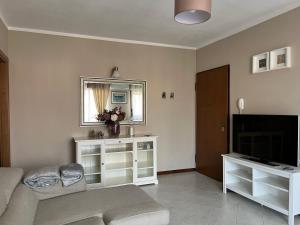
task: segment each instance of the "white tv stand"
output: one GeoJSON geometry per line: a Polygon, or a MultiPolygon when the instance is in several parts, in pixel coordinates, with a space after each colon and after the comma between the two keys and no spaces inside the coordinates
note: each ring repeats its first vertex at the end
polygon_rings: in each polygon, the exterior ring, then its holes
{"type": "Polygon", "coordinates": [[[232,153],[233,154],[223,155],[223,191],[226,195],[227,189],[235,192],[247,198],[288,216],[288,225],[294,225],[294,216],[300,214],[300,169],[296,167],[290,167],[294,170],[285,170],[286,165],[281,165],[275,167],[255,162],[241,158],[242,156],[238,154],[232,153]]]}

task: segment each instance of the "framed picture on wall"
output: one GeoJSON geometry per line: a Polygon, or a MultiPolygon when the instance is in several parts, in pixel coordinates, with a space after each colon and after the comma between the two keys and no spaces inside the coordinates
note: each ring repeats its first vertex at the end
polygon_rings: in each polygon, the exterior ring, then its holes
{"type": "Polygon", "coordinates": [[[121,91],[112,91],[111,94],[111,103],[114,104],[127,104],[127,92],[121,91]]]}
{"type": "Polygon", "coordinates": [[[279,69],[290,68],[291,66],[291,47],[284,47],[286,48],[282,48],[274,50],[270,52],[270,70],[275,70],[279,69]]]}
{"type": "Polygon", "coordinates": [[[269,52],[266,52],[261,54],[253,56],[252,63],[252,71],[253,73],[257,73],[266,72],[270,70],[269,63],[270,56],[269,52]]]}

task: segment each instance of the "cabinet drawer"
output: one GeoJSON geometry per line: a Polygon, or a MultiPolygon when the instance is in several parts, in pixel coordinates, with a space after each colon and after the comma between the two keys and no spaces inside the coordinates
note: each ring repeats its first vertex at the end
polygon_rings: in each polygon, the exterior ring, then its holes
{"type": "Polygon", "coordinates": [[[154,141],[158,138],[154,137],[150,136],[151,137],[147,136],[143,136],[145,137],[141,137],[135,138],[135,141],[140,142],[150,141],[154,141]]]}
{"type": "Polygon", "coordinates": [[[115,140],[105,140],[105,144],[113,145],[118,144],[122,144],[133,143],[133,139],[119,139],[115,140]]]}
{"type": "Polygon", "coordinates": [[[89,141],[77,143],[77,146],[81,148],[85,148],[87,145],[87,147],[92,146],[98,145],[98,146],[104,143],[101,139],[100,141],[94,140],[96,141],[91,141],[87,142],[89,141]]]}

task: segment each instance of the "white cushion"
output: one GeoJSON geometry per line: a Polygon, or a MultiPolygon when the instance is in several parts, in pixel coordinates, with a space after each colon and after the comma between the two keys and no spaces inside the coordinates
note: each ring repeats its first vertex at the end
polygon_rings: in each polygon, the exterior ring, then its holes
{"type": "Polygon", "coordinates": [[[106,225],[169,225],[169,211],[161,206],[155,202],[147,202],[143,203],[124,207],[115,208],[105,212],[103,219],[106,225]]]}
{"type": "MultiPolygon", "coordinates": [[[[127,186],[117,187],[104,189],[92,190],[76,193],[40,201],[38,207],[34,224],[37,225],[58,225],[70,223],[89,218],[95,216],[102,217],[106,212],[110,213],[106,221],[111,221],[116,218],[113,209],[115,209],[131,207],[131,211],[127,213],[136,215],[146,213],[163,210],[163,214],[166,215],[166,211],[140,188],[133,185],[129,185],[127,186]],[[136,211],[135,207],[139,206],[141,210],[140,211],[136,211]],[[156,208],[156,210],[151,211],[152,208],[156,208]],[[145,208],[141,207],[145,204],[145,208]]],[[[145,214],[146,218],[149,214],[145,214]]],[[[159,224],[152,224],[155,225],[161,225],[159,224]]]]}

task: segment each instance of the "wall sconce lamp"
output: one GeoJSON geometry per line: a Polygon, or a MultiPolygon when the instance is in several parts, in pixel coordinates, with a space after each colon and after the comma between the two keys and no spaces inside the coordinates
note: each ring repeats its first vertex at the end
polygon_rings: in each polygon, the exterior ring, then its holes
{"type": "Polygon", "coordinates": [[[120,77],[120,75],[118,67],[117,66],[113,68],[113,71],[111,77],[115,79],[121,78],[120,77]]]}

